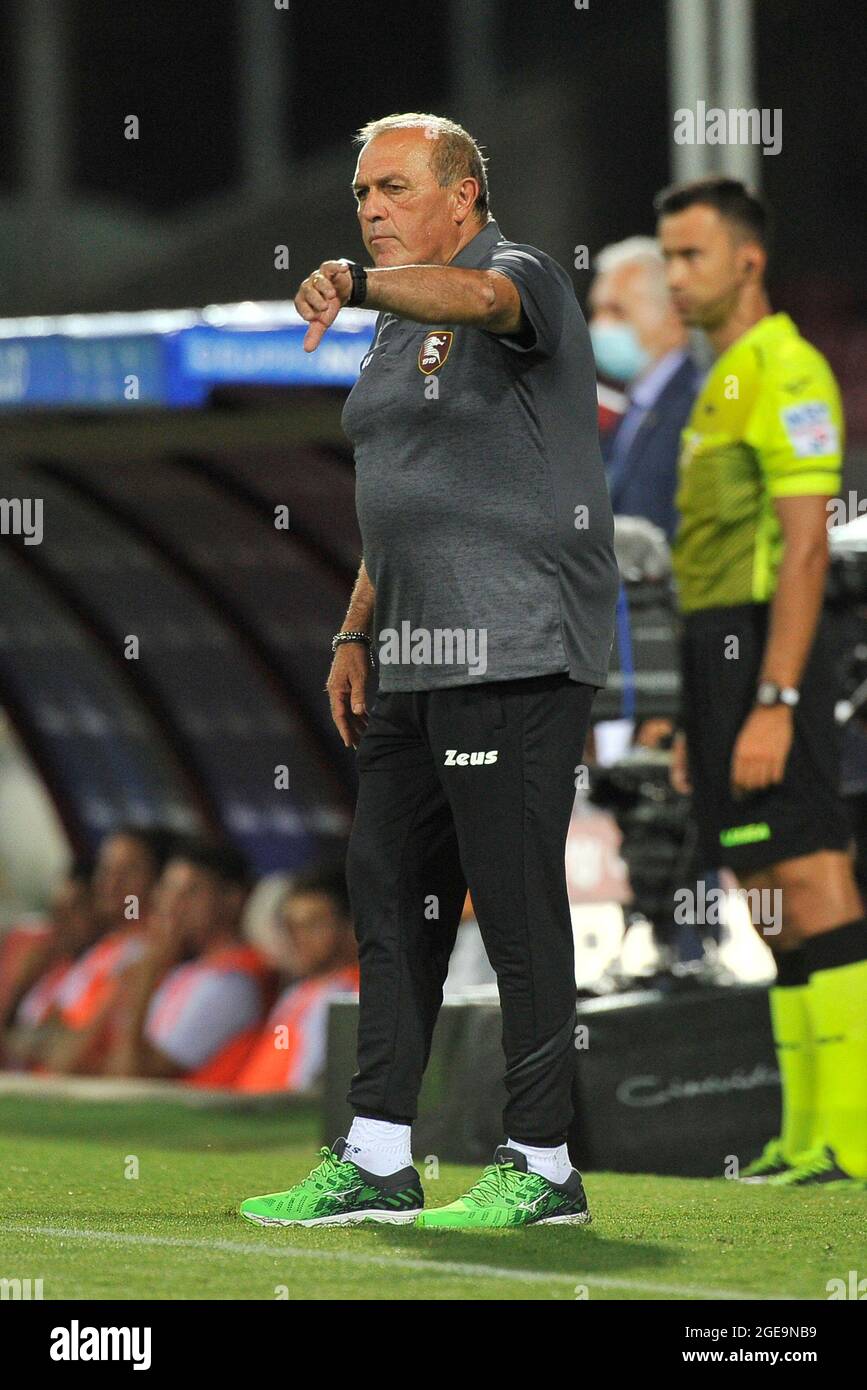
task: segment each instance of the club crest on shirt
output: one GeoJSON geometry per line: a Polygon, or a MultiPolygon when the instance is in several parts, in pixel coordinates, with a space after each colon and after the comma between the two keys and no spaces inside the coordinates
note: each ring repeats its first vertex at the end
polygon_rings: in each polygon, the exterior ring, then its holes
{"type": "Polygon", "coordinates": [[[454,334],[451,330],[438,330],[427,334],[420,348],[418,358],[418,367],[423,374],[430,374],[439,370],[445,362],[451,346],[454,334]]]}

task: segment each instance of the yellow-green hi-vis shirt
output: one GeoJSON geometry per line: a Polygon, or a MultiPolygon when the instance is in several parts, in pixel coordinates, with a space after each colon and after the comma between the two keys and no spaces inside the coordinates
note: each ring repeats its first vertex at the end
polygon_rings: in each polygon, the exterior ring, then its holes
{"type": "Polygon", "coordinates": [[[682,437],[676,505],[681,516],[673,545],[673,562],[681,612],[771,600],[775,591],[782,550],[782,533],[774,507],[774,498],[798,495],[835,495],[840,491],[843,430],[842,410],[838,386],[826,358],[801,337],[788,314],[766,316],[732,345],[715,363],[696,401],[682,437]]]}

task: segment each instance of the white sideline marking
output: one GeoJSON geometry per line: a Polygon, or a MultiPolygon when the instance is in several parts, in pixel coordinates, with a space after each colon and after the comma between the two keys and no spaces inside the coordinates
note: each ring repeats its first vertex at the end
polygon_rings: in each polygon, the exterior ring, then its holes
{"type": "Polygon", "coordinates": [[[136,1246],[191,1249],[274,1258],[305,1259],[475,1278],[483,1277],[534,1283],[566,1282],[608,1289],[632,1289],[684,1298],[729,1300],[796,1301],[793,1295],[770,1294],[762,1295],[742,1291],[666,1284],[605,1275],[539,1271],[451,1261],[438,1261],[398,1256],[377,1256],[354,1252],[308,1250],[295,1246],[266,1245],[226,1240],[152,1236],[141,1234],[1,1223],[0,1232],[136,1246]]]}

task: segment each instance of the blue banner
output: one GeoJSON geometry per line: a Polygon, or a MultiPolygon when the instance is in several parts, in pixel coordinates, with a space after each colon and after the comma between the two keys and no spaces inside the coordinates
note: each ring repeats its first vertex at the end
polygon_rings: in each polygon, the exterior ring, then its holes
{"type": "Polygon", "coordinates": [[[374,314],[346,309],[312,354],[304,351],[303,342],[307,327],[295,314],[268,312],[271,306],[263,305],[226,307],[224,323],[207,322],[190,310],[162,314],[77,316],[73,327],[64,333],[64,319],[53,320],[47,332],[42,321],[35,332],[14,333],[21,321],[0,323],[0,409],[87,407],[92,408],[193,407],[205,404],[212,388],[221,385],[309,385],[351,387],[358,375],[360,362],[372,341],[374,314]],[[156,320],[165,321],[161,331],[131,331],[140,320],[143,328],[156,320]],[[270,319],[266,323],[243,321],[242,307],[257,319],[270,319]],[[116,332],[106,331],[106,319],[112,319],[116,332]]]}

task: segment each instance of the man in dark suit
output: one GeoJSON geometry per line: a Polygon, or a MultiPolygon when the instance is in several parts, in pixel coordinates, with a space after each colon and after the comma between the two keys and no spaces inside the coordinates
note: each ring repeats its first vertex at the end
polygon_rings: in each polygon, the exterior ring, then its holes
{"type": "MultiPolygon", "coordinates": [[[[614,516],[641,517],[659,527],[671,544],[678,520],[674,502],[681,431],[688,420],[703,374],[690,353],[688,334],[669,297],[665,263],[655,238],[636,236],[603,249],[594,262],[595,277],[589,295],[591,341],[600,375],[626,389],[626,410],[612,432],[603,441],[603,455],[614,516]]],[[[657,969],[665,972],[676,961],[697,958],[705,952],[702,940],[694,928],[680,927],[663,917],[653,922],[653,938],[659,954],[657,969]]],[[[670,718],[645,716],[631,732],[634,743],[657,747],[674,732],[670,718]]],[[[708,884],[717,884],[716,871],[708,870],[704,876],[708,884]]]]}
{"type": "Polygon", "coordinates": [[[667,289],[665,266],[656,240],[648,237],[633,237],[604,249],[595,260],[596,277],[590,289],[590,332],[600,374],[627,387],[627,410],[606,445],[606,471],[614,515],[642,516],[660,527],[671,542],[677,522],[674,501],[680,433],[688,418],[700,381],[700,372],[689,352],[687,333],[672,306],[667,289]]]}

